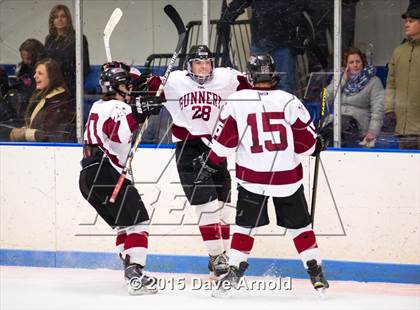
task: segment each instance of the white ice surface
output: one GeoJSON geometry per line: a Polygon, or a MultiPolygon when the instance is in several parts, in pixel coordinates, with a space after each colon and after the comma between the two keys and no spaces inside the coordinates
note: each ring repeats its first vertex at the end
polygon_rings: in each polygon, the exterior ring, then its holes
{"type": "MultiPolygon", "coordinates": [[[[206,276],[171,274],[152,274],[164,278],[166,283],[186,277],[187,288],[184,290],[167,288],[155,295],[143,296],[129,296],[124,285],[122,271],[104,270],[19,267],[0,266],[0,310],[17,309],[125,309],[192,309],[199,310],[210,309],[214,310],[223,309],[291,309],[296,310],[305,309],[313,310],[318,309],[420,309],[420,285],[412,285],[385,283],[369,283],[338,281],[330,281],[330,288],[325,299],[321,300],[314,292],[308,280],[298,279],[292,279],[292,290],[241,290],[229,299],[217,299],[210,296],[211,291],[202,289],[191,289],[191,279],[199,277],[206,280],[206,276]]],[[[271,280],[268,278],[247,277],[247,281],[256,280],[271,280]]]]}

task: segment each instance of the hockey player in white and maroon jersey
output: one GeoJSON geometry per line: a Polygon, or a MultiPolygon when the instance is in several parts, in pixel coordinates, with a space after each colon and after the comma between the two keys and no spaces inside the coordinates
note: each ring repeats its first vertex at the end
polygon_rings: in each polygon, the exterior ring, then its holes
{"type": "Polygon", "coordinates": [[[121,191],[125,194],[120,194],[114,204],[108,201],[118,180],[131,146],[131,136],[140,123],[144,122],[148,115],[158,113],[161,106],[157,98],[142,98],[132,105],[126,103],[133,100],[130,95],[132,83],[129,73],[129,67],[123,63],[111,62],[103,65],[100,80],[104,95],[101,99],[93,104],[87,121],[84,135],[83,148],[82,170],[80,174],[79,184],[82,195],[90,203],[109,226],[117,229],[116,245],[120,256],[124,262],[124,271],[128,292],[133,295],[149,294],[156,293],[155,279],[144,274],[143,270],[145,265],[148,242],[148,226],[149,216],[139,194],[133,185],[131,173],[124,182],[121,191]]]}
{"type": "MultiPolygon", "coordinates": [[[[209,149],[207,145],[212,135],[221,110],[228,96],[238,90],[249,87],[246,81],[246,77],[236,70],[229,68],[214,68],[214,57],[206,45],[198,45],[191,48],[186,58],[185,65],[186,70],[178,70],[171,73],[165,86],[164,94],[166,101],[164,105],[170,113],[173,121],[172,130],[173,141],[176,145],[176,155],[177,169],[184,192],[189,202],[195,209],[198,219],[198,223],[201,235],[209,255],[209,262],[208,266],[211,278],[216,277],[228,270],[227,260],[225,251],[229,249],[229,239],[228,208],[223,206],[230,201],[231,180],[225,160],[220,163],[220,169],[205,182],[196,187],[193,183],[197,176],[197,172],[193,170],[192,160],[200,154],[209,149]]],[[[161,81],[157,76],[149,80],[149,90],[157,89],[161,81]]]]}
{"type": "Polygon", "coordinates": [[[273,198],[276,214],[277,225],[287,228],[292,236],[297,251],[310,276],[314,289],[323,290],[329,286],[323,274],[320,255],[307,206],[302,183],[303,171],[298,155],[316,155],[324,148],[322,137],[317,136],[308,111],[295,96],[280,90],[272,90],[277,81],[272,58],[267,54],[251,55],[248,64],[247,76],[253,86],[253,90],[243,90],[231,95],[221,114],[213,139],[211,151],[196,158],[193,163],[202,170],[195,183],[200,184],[219,169],[219,163],[230,154],[236,152],[236,175],[238,182],[238,197],[236,215],[236,226],[232,237],[229,261],[229,272],[219,281],[224,282],[212,294],[216,297],[231,294],[248,266],[247,259],[252,249],[257,228],[268,224],[267,203],[269,197],[273,198]]]}

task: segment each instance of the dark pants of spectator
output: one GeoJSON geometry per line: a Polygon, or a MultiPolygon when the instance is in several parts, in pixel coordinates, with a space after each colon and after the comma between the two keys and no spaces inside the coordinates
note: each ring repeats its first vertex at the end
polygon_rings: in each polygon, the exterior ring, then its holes
{"type": "Polygon", "coordinates": [[[294,94],[296,90],[296,55],[293,55],[292,49],[287,47],[280,47],[272,49],[267,49],[259,48],[255,46],[251,46],[251,53],[269,53],[272,57],[275,63],[276,70],[280,76],[280,81],[275,88],[294,94]]]}
{"type": "Polygon", "coordinates": [[[404,136],[399,136],[400,140],[399,147],[401,149],[413,149],[420,150],[420,135],[402,135],[404,136]]]}

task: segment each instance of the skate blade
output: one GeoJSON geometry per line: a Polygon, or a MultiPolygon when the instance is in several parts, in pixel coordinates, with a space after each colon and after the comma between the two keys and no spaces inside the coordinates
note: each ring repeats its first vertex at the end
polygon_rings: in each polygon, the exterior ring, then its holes
{"type": "Polygon", "coordinates": [[[315,292],[318,297],[323,300],[324,299],[326,298],[326,294],[327,288],[323,287],[317,289],[315,289],[315,292]]]}
{"type": "Polygon", "coordinates": [[[127,289],[129,294],[134,296],[143,295],[150,295],[155,294],[159,291],[156,289],[152,289],[144,288],[136,289],[132,287],[128,287],[127,289]]]}
{"type": "Polygon", "coordinates": [[[219,280],[225,275],[226,275],[227,272],[223,273],[219,275],[218,275],[213,272],[209,272],[209,278],[210,280],[215,281],[219,280]]]}
{"type": "Polygon", "coordinates": [[[228,298],[232,296],[235,293],[236,289],[232,289],[228,290],[213,290],[211,296],[215,298],[228,298]]]}
{"type": "Polygon", "coordinates": [[[216,276],[214,272],[209,272],[209,279],[213,281],[216,281],[220,279],[220,276],[216,276]]]}

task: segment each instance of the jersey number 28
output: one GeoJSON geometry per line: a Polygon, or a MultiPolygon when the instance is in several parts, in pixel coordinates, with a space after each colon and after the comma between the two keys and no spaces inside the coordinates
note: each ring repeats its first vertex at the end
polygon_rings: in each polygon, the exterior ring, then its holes
{"type": "Polygon", "coordinates": [[[191,107],[194,112],[192,119],[202,118],[204,121],[208,121],[210,118],[211,110],[211,106],[204,106],[198,105],[194,105],[191,107]]]}

